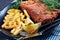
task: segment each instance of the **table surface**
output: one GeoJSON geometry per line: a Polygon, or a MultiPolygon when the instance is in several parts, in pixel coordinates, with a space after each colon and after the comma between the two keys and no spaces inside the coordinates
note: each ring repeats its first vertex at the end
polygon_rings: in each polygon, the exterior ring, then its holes
{"type": "Polygon", "coordinates": [[[0,11],[5,7],[10,4],[13,0],[0,0],[0,11]]]}

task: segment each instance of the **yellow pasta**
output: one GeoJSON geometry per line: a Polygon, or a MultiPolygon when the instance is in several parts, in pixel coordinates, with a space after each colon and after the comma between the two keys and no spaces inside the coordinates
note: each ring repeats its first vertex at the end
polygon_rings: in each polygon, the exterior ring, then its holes
{"type": "Polygon", "coordinates": [[[26,10],[22,10],[24,11],[24,15],[28,17],[29,19],[30,17],[27,12],[26,10]]]}
{"type": "Polygon", "coordinates": [[[16,35],[20,33],[21,31],[21,29],[16,29],[16,31],[12,34],[15,35],[16,35]]]}
{"type": "Polygon", "coordinates": [[[34,23],[30,18],[30,17],[25,9],[24,11],[23,9],[24,13],[24,15],[21,11],[21,10],[15,9],[11,9],[7,11],[7,14],[4,20],[4,25],[3,23],[2,28],[9,29],[11,29],[11,33],[14,35],[18,35],[21,31],[22,32],[23,29],[22,29],[24,25],[25,27],[30,24],[34,24],[34,23]],[[25,17],[26,17],[26,18],[25,19],[25,17]]]}
{"type": "Polygon", "coordinates": [[[24,19],[25,16],[29,17],[29,16],[26,11],[27,10],[24,10],[24,14],[20,11],[22,10],[15,9],[11,9],[7,11],[7,14],[5,18],[4,23],[2,26],[2,28],[8,29],[12,29],[11,32],[13,35],[17,35],[21,29],[21,27],[29,24],[30,23],[29,20],[26,19],[28,18],[24,19]],[[25,23],[22,22],[25,21],[25,23]],[[27,22],[29,23],[26,23],[27,22]]]}
{"type": "Polygon", "coordinates": [[[11,33],[14,33],[16,29],[13,29],[12,28],[11,33]]]}

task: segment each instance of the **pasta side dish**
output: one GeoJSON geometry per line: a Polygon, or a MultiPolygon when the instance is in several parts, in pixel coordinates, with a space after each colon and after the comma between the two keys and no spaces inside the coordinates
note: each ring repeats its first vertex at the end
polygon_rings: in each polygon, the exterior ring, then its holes
{"type": "Polygon", "coordinates": [[[7,15],[5,16],[5,19],[3,20],[4,21],[4,24],[2,25],[2,28],[5,28],[5,29],[11,29],[11,32],[13,35],[18,35],[20,32],[22,32],[23,30],[29,33],[34,33],[38,28],[41,25],[41,23],[36,23],[35,25],[34,22],[30,19],[30,16],[28,14],[26,10],[23,10],[23,12],[21,10],[18,10],[18,9],[10,9],[7,11],[7,15]],[[23,13],[24,12],[24,13],[23,13]]]}

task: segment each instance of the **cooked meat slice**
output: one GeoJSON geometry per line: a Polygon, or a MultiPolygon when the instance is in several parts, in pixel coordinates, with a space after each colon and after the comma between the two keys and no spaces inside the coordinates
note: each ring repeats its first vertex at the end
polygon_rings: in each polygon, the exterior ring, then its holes
{"type": "Polygon", "coordinates": [[[40,0],[27,0],[30,1],[38,2],[40,0]]]}
{"type": "Polygon", "coordinates": [[[58,9],[54,10],[54,12],[56,12],[60,17],[60,10],[58,9]]]}
{"type": "Polygon", "coordinates": [[[27,10],[28,13],[34,21],[35,22],[39,22],[43,23],[50,22],[56,18],[57,16],[57,14],[53,12],[47,11],[46,6],[46,5],[40,2],[28,1],[24,1],[26,2],[22,2],[20,6],[21,6],[22,10],[25,10],[23,9],[27,10]]]}

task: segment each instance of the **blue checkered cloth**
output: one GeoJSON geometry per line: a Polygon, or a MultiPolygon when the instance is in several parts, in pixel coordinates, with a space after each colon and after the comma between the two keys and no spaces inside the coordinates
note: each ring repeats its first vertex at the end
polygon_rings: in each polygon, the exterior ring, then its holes
{"type": "Polygon", "coordinates": [[[45,39],[48,40],[60,40],[60,24],[58,25],[53,29],[52,28],[52,33],[53,34],[49,35],[51,37],[45,39]]]}

